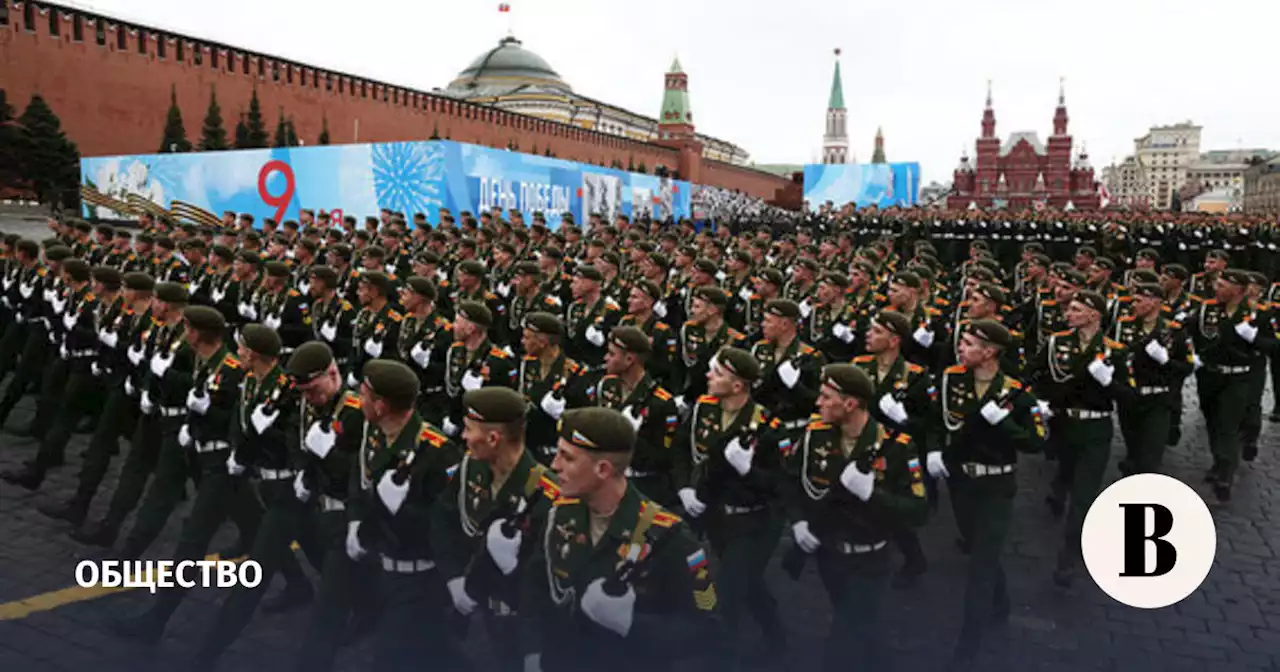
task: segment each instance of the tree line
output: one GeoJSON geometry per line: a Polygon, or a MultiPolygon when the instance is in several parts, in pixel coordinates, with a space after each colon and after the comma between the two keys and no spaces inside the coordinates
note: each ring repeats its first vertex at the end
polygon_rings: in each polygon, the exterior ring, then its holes
{"type": "MultiPolygon", "coordinates": [[[[199,143],[192,145],[185,130],[181,109],[176,102],[176,86],[171,88],[171,100],[158,152],[165,153],[302,146],[297,134],[292,116],[286,117],[282,107],[279,111],[274,135],[268,133],[266,123],[256,89],[252,93],[247,110],[240,113],[232,138],[228,138],[215,88],[211,87],[210,101],[204,118],[199,143]]],[[[322,121],[322,130],[315,144],[326,145],[331,143],[326,117],[322,121]]]]}
{"type": "Polygon", "coordinates": [[[68,138],[62,128],[60,120],[41,95],[33,95],[21,115],[16,117],[4,89],[0,89],[0,193],[5,198],[32,198],[53,208],[77,208],[79,201],[80,154],[77,145],[68,138]]]}

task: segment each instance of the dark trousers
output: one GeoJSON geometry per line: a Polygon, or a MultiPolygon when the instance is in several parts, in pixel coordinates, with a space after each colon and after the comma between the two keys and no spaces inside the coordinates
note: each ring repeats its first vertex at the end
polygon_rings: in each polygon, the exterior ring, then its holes
{"type": "Polygon", "coordinates": [[[146,551],[163,530],[170,516],[185,495],[187,482],[199,473],[189,460],[188,449],[178,445],[177,435],[185,418],[180,416],[174,419],[163,419],[159,422],[164,430],[154,439],[158,445],[157,455],[154,465],[154,475],[141,501],[132,527],[121,549],[124,557],[137,557],[146,551]]]}
{"type": "Polygon", "coordinates": [[[824,647],[823,669],[827,672],[846,672],[850,669],[849,654],[854,652],[870,666],[874,665],[878,672],[891,672],[894,668],[889,649],[885,646],[880,612],[892,571],[890,554],[886,548],[864,554],[844,555],[824,545],[817,552],[819,574],[832,603],[833,617],[824,647]]]}
{"type": "Polygon", "coordinates": [[[5,328],[3,334],[0,338],[0,382],[11,372],[15,371],[19,362],[19,358],[26,344],[31,327],[28,323],[19,324],[11,321],[5,328]]]}
{"type": "Polygon", "coordinates": [[[118,531],[125,519],[138,505],[148,481],[157,465],[163,435],[176,435],[181,424],[152,415],[139,414],[118,483],[103,521],[103,525],[118,531]]]}
{"type": "Polygon", "coordinates": [[[1069,497],[1064,534],[1064,543],[1058,559],[1059,569],[1072,570],[1081,562],[1080,537],[1084,518],[1100,491],[1110,457],[1110,445],[1113,434],[1112,418],[1107,418],[1084,420],[1064,418],[1058,423],[1059,441],[1059,469],[1054,487],[1056,497],[1069,497]]]}
{"type": "Polygon", "coordinates": [[[79,371],[72,367],[68,367],[60,385],[54,384],[46,387],[52,398],[46,400],[44,393],[33,426],[33,432],[42,437],[40,449],[36,457],[35,468],[42,474],[48,467],[63,463],[65,449],[81,419],[102,401],[102,389],[98,380],[93,377],[89,371],[79,371]]]}
{"type": "Polygon", "coordinates": [[[1273,349],[1268,358],[1270,371],[1271,387],[1273,396],[1271,414],[1280,414],[1280,348],[1273,349]]]}
{"type": "Polygon", "coordinates": [[[368,563],[355,563],[347,556],[345,543],[347,524],[346,511],[321,512],[312,509],[308,515],[312,523],[308,526],[315,530],[318,544],[324,548],[319,590],[299,652],[295,669],[299,672],[325,672],[332,669],[335,656],[353,614],[367,617],[375,604],[371,590],[374,585],[375,569],[368,563]]]}
{"type": "Polygon", "coordinates": [[[1161,467],[1170,425],[1172,421],[1172,410],[1164,394],[1139,398],[1135,401],[1122,407],[1120,418],[1120,426],[1126,449],[1126,457],[1121,467],[1130,474],[1145,473],[1158,473],[1161,467]]]}
{"type": "MultiPolygon", "coordinates": [[[[112,457],[118,452],[120,435],[132,435],[137,425],[138,406],[126,396],[121,386],[108,382],[106,400],[83,460],[79,474],[77,488],[72,500],[73,505],[86,509],[96,494],[109,467],[112,457]]],[[[54,431],[60,431],[56,425],[54,431]]]]}
{"type": "Polygon", "coordinates": [[[1183,393],[1185,386],[1185,378],[1170,394],[1170,417],[1167,435],[1166,447],[1174,447],[1180,444],[1182,433],[1183,405],[1183,393]]]}
{"type": "Polygon", "coordinates": [[[0,428],[6,423],[10,414],[31,386],[42,381],[44,368],[48,358],[50,345],[48,344],[45,329],[33,326],[28,332],[27,338],[16,366],[14,375],[0,400],[0,428]]]}
{"type": "Polygon", "coordinates": [[[1247,400],[1241,424],[1240,433],[1241,452],[1244,459],[1251,460],[1257,455],[1258,443],[1262,428],[1262,398],[1265,390],[1267,375],[1266,369],[1268,363],[1266,358],[1261,358],[1251,365],[1249,373],[1245,374],[1247,381],[1247,400]]]}
{"type": "Polygon", "coordinates": [[[1001,557],[1011,524],[1014,496],[1016,492],[1016,474],[971,478],[961,474],[952,477],[948,483],[956,523],[962,537],[967,540],[970,550],[966,578],[963,625],[956,647],[957,657],[968,657],[977,654],[994,613],[1008,613],[1010,606],[1006,579],[1001,557]]]}
{"type": "MultiPolygon", "coordinates": [[[[716,514],[709,521],[707,536],[718,563],[716,581],[720,610],[727,629],[729,650],[746,652],[747,647],[736,646],[744,633],[742,622],[748,613],[756,620],[767,643],[773,646],[780,646],[786,641],[786,632],[778,616],[778,604],[764,577],[765,570],[780,538],[782,521],[769,510],[737,515],[716,514]]],[[[750,661],[739,659],[740,665],[750,661]]]]}
{"type": "MultiPolygon", "coordinates": [[[[428,660],[433,669],[450,672],[470,668],[444,616],[452,604],[442,578],[436,569],[412,574],[400,574],[382,571],[376,574],[379,620],[375,637],[372,670],[410,670],[419,668],[428,660]]],[[[381,561],[376,555],[363,560],[377,565],[381,561]]]]}
{"type": "Polygon", "coordinates": [[[1241,459],[1240,431],[1245,415],[1249,390],[1248,374],[1224,374],[1202,369],[1197,375],[1197,391],[1209,436],[1209,445],[1213,460],[1213,468],[1217,479],[1224,484],[1230,484],[1241,459]]]}

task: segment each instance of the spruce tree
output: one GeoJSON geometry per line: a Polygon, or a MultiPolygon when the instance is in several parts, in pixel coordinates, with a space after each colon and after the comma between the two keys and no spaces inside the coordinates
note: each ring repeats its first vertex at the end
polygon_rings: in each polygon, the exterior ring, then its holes
{"type": "Polygon", "coordinates": [[[7,101],[7,96],[5,90],[0,88],[0,185],[16,187],[21,180],[20,160],[22,147],[26,139],[26,133],[24,128],[15,122],[13,109],[7,101]]]}
{"type": "Polygon", "coordinates": [[[288,135],[285,118],[281,109],[279,113],[278,121],[274,136],[273,147],[288,147],[288,135]]]}
{"type": "Polygon", "coordinates": [[[263,118],[260,104],[255,87],[253,91],[246,121],[246,139],[245,148],[264,148],[269,146],[269,136],[263,118]]]}
{"type": "Polygon", "coordinates": [[[192,147],[186,135],[181,112],[176,100],[176,86],[171,86],[171,104],[169,108],[159,151],[160,153],[187,152],[191,151],[192,147]]]}
{"type": "Polygon", "coordinates": [[[241,149],[249,147],[249,132],[247,127],[245,114],[241,111],[235,130],[235,147],[241,149]]]}
{"type": "Polygon", "coordinates": [[[441,136],[439,135],[438,126],[438,122],[433,125],[433,130],[431,135],[429,139],[432,140],[440,140],[441,136]]]}
{"type": "Polygon", "coordinates": [[[25,128],[25,141],[20,144],[19,161],[22,171],[40,201],[56,209],[59,204],[73,208],[79,199],[79,152],[75,144],[68,140],[60,125],[60,120],[40,95],[36,94],[32,98],[18,122],[25,128]]]}
{"type": "Polygon", "coordinates": [[[318,138],[318,145],[330,145],[330,137],[327,122],[327,116],[322,116],[322,130],[318,138]]]}
{"type": "Polygon", "coordinates": [[[643,174],[647,174],[647,169],[645,164],[642,160],[636,167],[636,172],[643,174]]]}
{"type": "Polygon", "coordinates": [[[211,98],[204,122],[200,147],[201,151],[213,151],[229,149],[226,131],[224,127],[219,106],[216,97],[216,88],[211,87],[211,98]]]}
{"type": "Polygon", "coordinates": [[[286,123],[286,130],[287,146],[292,147],[296,147],[301,145],[297,136],[293,118],[290,116],[286,123]]]}

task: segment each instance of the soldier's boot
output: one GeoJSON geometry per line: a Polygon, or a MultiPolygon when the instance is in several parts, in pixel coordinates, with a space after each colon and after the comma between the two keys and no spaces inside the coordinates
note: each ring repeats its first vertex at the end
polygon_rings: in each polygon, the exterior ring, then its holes
{"type": "Polygon", "coordinates": [[[115,542],[119,534],[120,524],[104,520],[96,523],[91,523],[72,531],[69,536],[74,540],[80,543],[107,548],[111,547],[115,542]]]}
{"type": "Polygon", "coordinates": [[[78,528],[84,521],[87,515],[89,502],[78,497],[73,497],[62,505],[44,505],[37,507],[38,511],[48,517],[70,523],[78,528]]]}

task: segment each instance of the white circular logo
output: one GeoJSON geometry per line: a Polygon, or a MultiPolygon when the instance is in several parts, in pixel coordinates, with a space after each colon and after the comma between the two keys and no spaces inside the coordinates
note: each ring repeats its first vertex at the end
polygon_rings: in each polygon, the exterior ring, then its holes
{"type": "Polygon", "coordinates": [[[1117,481],[1099,495],[1089,510],[1083,524],[1081,543],[1083,559],[1095,583],[1112,598],[1128,606],[1147,609],[1163,608],[1183,600],[1198,588],[1208,575],[1216,553],[1216,527],[1208,506],[1194,490],[1179,480],[1161,474],[1139,474],[1117,481]]]}

